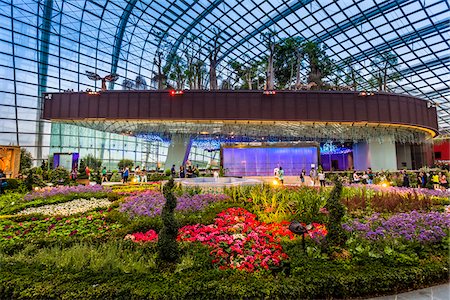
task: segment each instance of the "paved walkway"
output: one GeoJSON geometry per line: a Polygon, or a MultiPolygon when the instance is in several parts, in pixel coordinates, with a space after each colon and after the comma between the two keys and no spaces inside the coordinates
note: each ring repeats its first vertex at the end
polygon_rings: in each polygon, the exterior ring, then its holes
{"type": "Polygon", "coordinates": [[[428,300],[450,300],[450,283],[446,283],[448,284],[443,284],[423,289],[412,291],[395,295],[379,297],[375,298],[371,298],[368,300],[428,300]]]}

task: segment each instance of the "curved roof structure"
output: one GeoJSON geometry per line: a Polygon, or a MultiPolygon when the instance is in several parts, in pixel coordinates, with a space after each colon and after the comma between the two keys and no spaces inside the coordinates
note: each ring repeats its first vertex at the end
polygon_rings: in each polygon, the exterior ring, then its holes
{"type": "MultiPolygon", "coordinates": [[[[437,108],[440,133],[450,133],[450,3],[446,0],[358,0],[352,1],[292,0],[101,0],[0,0],[0,90],[6,100],[0,103],[2,111],[11,111],[13,117],[2,118],[2,122],[8,120],[7,128],[0,129],[18,144],[42,144],[42,141],[32,141],[28,138],[22,138],[21,123],[31,121],[36,122],[38,136],[46,133],[39,114],[42,103],[39,96],[43,93],[68,90],[79,91],[99,86],[98,82],[91,81],[84,75],[87,70],[103,76],[112,73],[121,75],[117,84],[111,83],[110,88],[122,89],[121,82],[126,78],[133,80],[139,75],[152,88],[157,88],[154,79],[158,69],[168,65],[166,58],[169,53],[181,55],[187,51],[208,65],[208,56],[213,46],[215,35],[220,46],[218,72],[219,82],[234,75],[228,63],[235,60],[245,64],[256,58],[264,58],[268,50],[260,35],[270,30],[280,39],[290,36],[297,36],[306,40],[319,42],[326,46],[326,52],[337,67],[342,67],[349,58],[361,76],[361,89],[370,89],[369,80],[378,67],[372,63],[377,56],[390,51],[397,59],[388,67],[395,75],[388,78],[389,92],[404,93],[432,101],[437,108]]],[[[328,77],[330,81],[343,82],[347,73],[342,68],[328,77]]],[[[207,87],[206,75],[199,88],[207,87]]]]}

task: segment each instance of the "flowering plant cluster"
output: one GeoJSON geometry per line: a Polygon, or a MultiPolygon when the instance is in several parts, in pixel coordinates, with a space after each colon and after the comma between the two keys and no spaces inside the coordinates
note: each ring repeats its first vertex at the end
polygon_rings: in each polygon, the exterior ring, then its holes
{"type": "MultiPolygon", "coordinates": [[[[125,202],[120,205],[119,211],[128,213],[131,217],[142,216],[154,217],[160,215],[165,202],[164,196],[159,192],[150,190],[125,198],[125,202]]],[[[204,208],[211,203],[227,200],[229,196],[213,194],[199,194],[194,196],[184,195],[178,197],[176,210],[184,212],[187,211],[198,211],[204,208]]]]}
{"type": "Polygon", "coordinates": [[[385,220],[377,213],[362,219],[356,219],[351,222],[343,224],[344,230],[354,234],[361,238],[373,241],[377,241],[391,239],[400,239],[406,241],[413,241],[425,244],[438,243],[449,234],[450,224],[450,216],[445,213],[434,212],[424,213],[420,213],[416,211],[411,212],[395,214],[385,220]]]}
{"type": "Polygon", "coordinates": [[[5,242],[12,242],[16,240],[26,239],[45,238],[47,237],[58,238],[65,236],[72,236],[77,235],[85,237],[99,237],[107,234],[122,226],[118,223],[112,222],[106,218],[106,212],[102,211],[88,213],[75,217],[52,217],[39,219],[34,217],[29,220],[19,222],[6,219],[0,221],[0,227],[2,230],[0,233],[0,243],[5,242]]]}
{"type": "Polygon", "coordinates": [[[370,184],[372,185],[356,184],[349,184],[345,186],[361,189],[368,189],[372,190],[376,192],[391,192],[400,194],[405,196],[415,193],[419,195],[430,197],[444,197],[442,198],[450,197],[450,190],[438,190],[423,188],[418,188],[398,187],[392,186],[384,187],[380,185],[370,184]]]}
{"type": "Polygon", "coordinates": [[[20,215],[36,214],[40,214],[56,216],[67,216],[71,215],[85,212],[99,208],[105,208],[110,206],[111,202],[107,199],[99,199],[91,198],[90,200],[84,199],[78,199],[63,203],[46,205],[39,207],[31,207],[24,210],[18,213],[20,215]]]}
{"type": "MultiPolygon", "coordinates": [[[[213,263],[219,266],[220,269],[237,269],[251,272],[261,270],[267,270],[274,267],[279,267],[284,260],[289,258],[282,250],[280,243],[281,237],[287,237],[293,240],[294,236],[288,229],[288,222],[284,222],[267,224],[257,221],[255,215],[242,208],[230,208],[217,215],[214,224],[208,225],[189,225],[181,228],[178,239],[181,241],[198,241],[212,248],[210,253],[213,257],[213,263]]],[[[319,234],[319,230],[310,232],[313,235],[319,234]]]]}
{"type": "Polygon", "coordinates": [[[130,240],[134,242],[150,242],[157,241],[158,235],[154,230],[150,230],[144,233],[140,232],[126,235],[124,239],[126,240],[130,240]]]}
{"type": "Polygon", "coordinates": [[[24,199],[28,201],[34,200],[40,198],[46,198],[58,195],[66,195],[74,193],[91,193],[110,192],[113,190],[110,188],[101,186],[101,185],[86,186],[84,185],[80,185],[76,186],[67,186],[47,187],[36,190],[26,195],[25,195],[24,199]]]}
{"type": "Polygon", "coordinates": [[[148,183],[142,183],[139,185],[127,185],[113,186],[112,189],[114,192],[120,195],[130,196],[133,195],[138,195],[139,193],[151,190],[154,191],[160,191],[161,187],[159,182],[150,182],[148,183]]]}

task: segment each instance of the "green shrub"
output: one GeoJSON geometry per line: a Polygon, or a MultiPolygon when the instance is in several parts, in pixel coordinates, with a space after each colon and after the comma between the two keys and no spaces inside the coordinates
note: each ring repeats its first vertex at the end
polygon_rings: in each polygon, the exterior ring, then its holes
{"type": "Polygon", "coordinates": [[[68,184],[70,180],[70,176],[68,171],[62,167],[57,167],[56,169],[52,170],[52,171],[49,177],[50,181],[55,185],[66,185],[68,184]]]}
{"type": "Polygon", "coordinates": [[[342,227],[342,220],[345,214],[345,209],[340,200],[342,192],[342,183],[338,180],[337,180],[334,187],[329,196],[326,206],[329,212],[329,220],[326,227],[328,231],[326,238],[326,243],[328,247],[338,246],[342,245],[345,241],[345,234],[342,227]]]}
{"type": "Polygon", "coordinates": [[[179,252],[177,240],[178,230],[179,226],[175,217],[174,211],[176,207],[177,203],[177,199],[173,193],[174,185],[174,181],[172,177],[167,184],[165,184],[163,188],[163,192],[166,202],[162,210],[161,216],[163,222],[163,226],[159,233],[158,240],[158,259],[162,265],[165,264],[172,264],[176,262],[179,257],[179,252]]]}

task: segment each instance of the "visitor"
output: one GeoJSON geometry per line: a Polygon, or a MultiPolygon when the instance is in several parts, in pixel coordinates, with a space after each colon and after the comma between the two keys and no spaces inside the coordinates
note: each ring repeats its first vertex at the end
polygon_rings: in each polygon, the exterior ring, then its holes
{"type": "Polygon", "coordinates": [[[180,178],[185,178],[185,171],[184,166],[180,166],[180,169],[179,174],[180,178]]]}
{"type": "Polygon", "coordinates": [[[301,185],[304,185],[305,181],[306,172],[305,169],[302,169],[301,173],[300,174],[300,179],[301,185]]]}
{"type": "Polygon", "coordinates": [[[284,171],[282,167],[280,165],[278,172],[278,178],[282,185],[284,184],[284,171]]]}
{"type": "Polygon", "coordinates": [[[141,178],[140,174],[141,176],[140,167],[138,166],[136,166],[135,170],[134,174],[135,172],[135,177],[137,182],[141,182],[141,179],[140,176],[141,178]]]}
{"type": "Polygon", "coordinates": [[[368,178],[367,181],[368,184],[373,184],[374,175],[372,170],[370,166],[367,171],[368,178]]]}
{"type": "Polygon", "coordinates": [[[403,175],[403,181],[402,186],[405,187],[410,187],[410,182],[408,173],[406,171],[402,171],[403,175]]]}
{"type": "Polygon", "coordinates": [[[423,187],[423,173],[422,171],[418,173],[417,178],[418,186],[419,188],[423,187]]]}
{"type": "Polygon", "coordinates": [[[193,171],[192,166],[189,166],[186,173],[187,178],[192,178],[193,176],[193,171]]]}
{"type": "Polygon", "coordinates": [[[325,175],[323,171],[324,170],[320,170],[318,174],[318,177],[320,184],[321,187],[325,187],[325,175]]]}
{"type": "Polygon", "coordinates": [[[193,169],[193,173],[192,177],[194,178],[199,177],[200,174],[198,165],[196,166],[194,166],[193,169]]]}
{"type": "Polygon", "coordinates": [[[145,166],[146,165],[142,165],[141,174],[141,182],[143,183],[147,183],[147,172],[145,166]]]}
{"type": "Polygon", "coordinates": [[[213,173],[214,181],[217,182],[219,181],[219,174],[217,170],[216,169],[213,173]]]}
{"type": "Polygon", "coordinates": [[[315,186],[316,185],[317,177],[317,169],[316,171],[315,167],[312,167],[309,174],[311,182],[311,186],[315,186]]]}
{"type": "Polygon", "coordinates": [[[364,170],[362,177],[361,176],[362,182],[363,184],[367,184],[368,183],[368,179],[369,179],[368,175],[364,170]]]}
{"type": "Polygon", "coordinates": [[[77,178],[77,172],[76,168],[73,168],[71,172],[71,176],[70,174],[72,180],[76,180],[77,178]]]}
{"type": "Polygon", "coordinates": [[[85,171],[86,175],[90,181],[90,176],[91,172],[88,166],[86,166],[85,171]]]}
{"type": "Polygon", "coordinates": [[[126,184],[128,180],[129,174],[129,169],[130,168],[126,167],[123,173],[123,183],[125,183],[126,184]]]}
{"type": "Polygon", "coordinates": [[[353,174],[353,183],[358,184],[360,183],[360,177],[357,172],[356,169],[353,174]]]}
{"type": "Polygon", "coordinates": [[[427,185],[429,178],[429,173],[423,172],[422,179],[422,188],[426,188],[427,186],[427,185]]]}
{"type": "Polygon", "coordinates": [[[278,178],[279,167],[277,167],[279,166],[275,167],[273,171],[274,177],[277,177],[278,178]]]}
{"type": "Polygon", "coordinates": [[[3,194],[4,193],[4,189],[7,185],[6,178],[5,174],[4,174],[2,169],[0,169],[0,194],[3,194]]]}
{"type": "Polygon", "coordinates": [[[439,174],[440,180],[439,178],[440,182],[440,185],[442,190],[444,190],[448,189],[448,183],[447,178],[445,174],[445,173],[440,172],[439,174]]]}
{"type": "Polygon", "coordinates": [[[175,167],[175,164],[173,164],[171,170],[171,175],[174,179],[176,175],[175,167]]]}
{"type": "Polygon", "coordinates": [[[431,179],[433,186],[434,189],[436,190],[440,189],[440,184],[439,175],[432,172],[431,175],[431,179]]]}
{"type": "Polygon", "coordinates": [[[103,167],[102,172],[102,183],[104,182],[108,182],[107,176],[107,172],[106,167],[103,167]]]}

